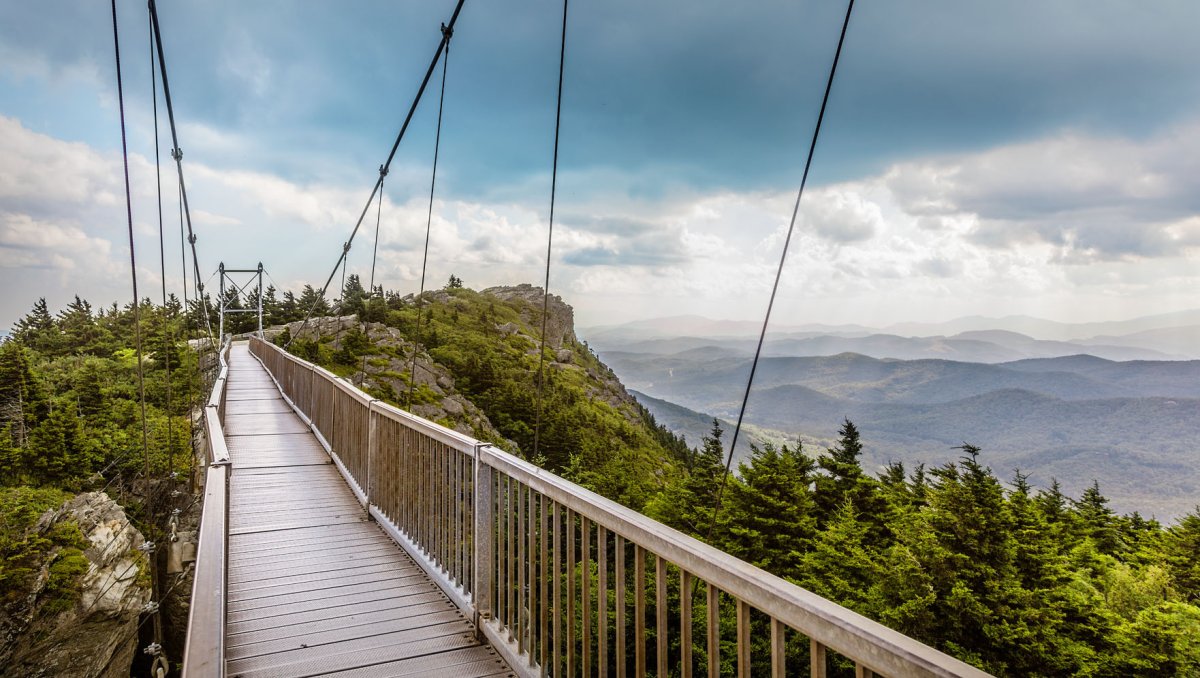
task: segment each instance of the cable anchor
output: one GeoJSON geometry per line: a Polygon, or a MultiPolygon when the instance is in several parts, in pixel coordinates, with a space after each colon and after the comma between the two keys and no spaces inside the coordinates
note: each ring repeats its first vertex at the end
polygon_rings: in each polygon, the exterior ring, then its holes
{"type": "Polygon", "coordinates": [[[449,27],[443,22],[440,29],[446,41],[449,42],[453,34],[453,28],[449,27]]]}
{"type": "Polygon", "coordinates": [[[161,645],[155,642],[153,642],[147,646],[143,649],[143,653],[149,655],[157,657],[162,654],[163,649],[161,645]]]}
{"type": "Polygon", "coordinates": [[[144,614],[153,614],[158,612],[160,607],[159,603],[152,601],[148,601],[142,608],[141,612],[144,614]]]}
{"type": "Polygon", "coordinates": [[[155,552],[156,547],[155,543],[151,541],[145,541],[137,547],[137,549],[147,554],[155,552]]]}
{"type": "Polygon", "coordinates": [[[385,166],[384,165],[380,165],[379,169],[379,173],[381,177],[385,177],[389,174],[389,169],[385,166]]]}
{"type": "Polygon", "coordinates": [[[176,147],[171,150],[171,157],[177,162],[181,161],[183,155],[182,148],[176,147]]]}

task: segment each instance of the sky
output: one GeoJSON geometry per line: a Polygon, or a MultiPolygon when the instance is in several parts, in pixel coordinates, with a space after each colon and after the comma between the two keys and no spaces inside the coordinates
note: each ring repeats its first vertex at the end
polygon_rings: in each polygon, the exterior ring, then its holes
{"type": "MultiPolygon", "coordinates": [[[[774,318],[779,324],[938,321],[966,315],[1024,314],[1071,322],[1119,319],[1200,307],[1200,40],[1200,5],[1192,1],[1024,0],[970,4],[954,0],[860,0],[856,5],[788,258],[774,318]]],[[[570,5],[551,282],[584,326],[693,313],[723,319],[759,319],[766,307],[845,6],[836,1],[578,0],[570,5]]],[[[363,208],[455,3],[164,0],[159,15],[202,276],[263,263],[275,285],[289,289],[324,283],[363,208]]],[[[40,296],[59,309],[77,294],[100,306],[132,299],[110,4],[55,0],[0,4],[0,330],[28,311],[40,296]]],[[[427,280],[438,287],[453,273],[475,288],[543,280],[548,226],[561,2],[468,0],[451,41],[427,280]]],[[[440,67],[391,166],[381,207],[376,282],[405,293],[418,289],[430,192],[440,67]]],[[[143,296],[162,294],[149,37],[145,2],[118,0],[139,283],[143,296]]],[[[179,295],[182,285],[177,189],[160,87],[159,125],[167,288],[179,295]]],[[[376,224],[368,217],[350,252],[347,270],[369,278],[376,224]]]]}

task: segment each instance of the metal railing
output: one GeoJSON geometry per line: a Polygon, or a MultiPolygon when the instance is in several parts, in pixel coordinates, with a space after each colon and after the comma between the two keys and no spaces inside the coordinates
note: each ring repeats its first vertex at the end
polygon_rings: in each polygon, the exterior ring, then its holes
{"type": "Polygon", "coordinates": [[[191,603],[182,672],[190,678],[221,678],[225,675],[224,660],[228,549],[228,529],[230,457],[223,431],[228,363],[230,345],[227,341],[219,353],[220,370],[203,409],[203,424],[206,443],[204,495],[197,547],[191,603]]]}
{"type": "Polygon", "coordinates": [[[716,676],[731,670],[744,677],[755,671],[780,676],[803,660],[810,675],[825,677],[833,652],[852,663],[858,676],[988,676],[981,671],[795,585],[493,447],[373,399],[339,378],[262,340],[251,339],[251,351],[271,373],[285,396],[318,436],[368,512],[475,622],[478,630],[521,675],[716,676]]]}

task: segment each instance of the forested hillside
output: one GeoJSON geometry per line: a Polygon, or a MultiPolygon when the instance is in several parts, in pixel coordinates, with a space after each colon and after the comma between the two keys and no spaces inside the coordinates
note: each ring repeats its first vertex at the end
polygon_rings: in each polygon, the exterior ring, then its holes
{"type": "MultiPolygon", "coordinates": [[[[147,451],[144,455],[133,306],[98,309],[78,297],[64,309],[53,314],[42,299],[13,326],[12,336],[0,344],[0,625],[0,675],[100,675],[117,675],[135,660],[150,661],[139,652],[139,632],[148,630],[141,608],[150,597],[150,570],[147,554],[137,549],[144,540],[162,539],[172,508],[179,508],[181,521],[194,516],[188,472],[191,468],[189,412],[203,393],[197,341],[190,347],[183,309],[173,298],[164,308],[145,300],[140,307],[143,337],[147,451]]],[[[186,618],[187,580],[171,578],[173,596],[159,599],[168,634],[168,652],[176,652],[186,618]]],[[[150,557],[163,558],[166,551],[158,548],[150,557]]]]}
{"type": "MultiPolygon", "coordinates": [[[[988,451],[962,443],[955,461],[934,466],[891,464],[879,475],[864,471],[862,437],[852,422],[833,419],[839,438],[828,450],[810,450],[797,445],[757,445],[722,490],[725,433],[716,424],[694,450],[680,444],[630,401],[607,367],[574,338],[566,305],[552,302],[546,356],[549,376],[538,463],[783,577],[996,674],[1008,676],[1195,676],[1200,666],[1200,507],[1169,527],[1137,515],[1116,515],[1098,485],[1070,498],[1056,484],[1035,489],[1021,473],[1000,479],[988,466],[988,451]]],[[[470,291],[453,279],[446,289],[425,294],[418,323],[417,299],[390,295],[370,299],[352,279],[343,306],[397,331],[453,376],[454,388],[476,403],[517,452],[530,457],[540,325],[540,290],[528,287],[470,291]]],[[[295,335],[291,350],[362,382],[361,366],[389,355],[390,348],[372,345],[369,337],[383,334],[335,325],[340,334],[314,333],[295,317],[278,317],[293,324],[275,340],[282,345],[295,335]]],[[[796,662],[806,662],[806,644],[788,648],[796,662]]],[[[366,388],[379,388],[377,374],[367,368],[366,388]]],[[[382,393],[403,406],[407,395],[382,393]]],[[[753,636],[765,642],[769,630],[760,628],[753,636]]]]}
{"type": "MultiPolygon", "coordinates": [[[[1195,462],[1200,443],[1200,361],[1111,361],[1087,355],[987,364],[942,360],[884,360],[850,353],[815,357],[767,357],[761,361],[745,420],[763,428],[787,432],[792,439],[830,440],[843,416],[857,422],[864,431],[864,466],[877,472],[889,461],[940,463],[956,458],[952,448],[966,439],[986,449],[990,465],[1007,473],[1017,467],[1030,474],[1032,484],[1045,487],[1056,477],[1075,495],[1098,479],[1118,509],[1171,520],[1191,510],[1200,495],[1200,466],[1195,462]]],[[[633,388],[670,403],[726,420],[735,419],[749,368],[748,359],[711,346],[669,355],[605,352],[599,354],[633,388]]],[[[739,443],[739,459],[749,451],[739,443]]]]}
{"type": "MultiPolygon", "coordinates": [[[[1200,507],[1170,525],[1112,511],[1099,485],[1069,497],[1056,486],[1033,487],[1021,473],[999,477],[989,467],[989,450],[962,443],[953,462],[927,466],[893,464],[878,474],[863,466],[863,433],[849,421],[834,419],[838,438],[825,449],[795,444],[759,444],[722,484],[728,434],[715,425],[694,448],[667,432],[627,393],[608,368],[574,334],[570,307],[555,298],[550,305],[545,360],[540,362],[541,291],[527,286],[471,291],[456,281],[419,299],[391,294],[369,295],[351,278],[341,301],[323,302],[309,289],[315,317],[303,323],[305,308],[290,293],[266,305],[274,340],[400,405],[440,412],[448,424],[486,432],[512,451],[698,538],[993,673],[1005,676],[1195,676],[1200,670],[1200,507]],[[547,375],[537,455],[533,451],[538,363],[547,375]]],[[[131,309],[109,308],[97,313],[80,300],[54,316],[40,303],[0,348],[5,520],[2,575],[7,596],[29,576],[30,553],[61,552],[60,579],[46,601],[70,599],[75,538],[69,529],[49,537],[28,531],[34,516],[76,491],[109,486],[138,522],[144,517],[136,379],[130,346],[131,309]]],[[[186,463],[188,394],[200,389],[195,353],[184,341],[182,308],[145,305],[146,375],[152,470],[158,475],[186,463]],[[166,406],[165,365],[169,356],[175,376],[172,408],[166,406]]],[[[788,650],[794,662],[806,662],[807,645],[798,636],[788,650]]],[[[234,332],[251,329],[253,318],[235,316],[234,332]]],[[[765,642],[770,632],[756,628],[755,642],[765,642]]],[[[721,657],[734,671],[732,648],[721,657]]]]}

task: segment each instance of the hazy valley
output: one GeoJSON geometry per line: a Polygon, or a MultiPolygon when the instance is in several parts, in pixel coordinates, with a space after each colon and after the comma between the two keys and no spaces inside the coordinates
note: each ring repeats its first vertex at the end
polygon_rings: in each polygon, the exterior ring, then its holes
{"type": "MultiPolygon", "coordinates": [[[[1165,328],[1164,323],[1194,321],[1191,313],[1114,323],[1071,325],[1027,318],[988,319],[970,318],[937,325],[895,326],[896,331],[944,332],[930,336],[902,336],[862,327],[786,328],[768,335],[746,416],[753,441],[803,439],[807,445],[821,446],[835,437],[838,425],[847,416],[861,428],[866,444],[865,463],[880,466],[894,460],[932,465],[957,457],[964,441],[983,448],[983,460],[1005,478],[1019,468],[1039,487],[1057,478],[1068,492],[1077,493],[1096,479],[1117,509],[1170,519],[1190,511],[1200,500],[1200,360],[1196,360],[1200,324],[1165,328]],[[1039,332],[1037,338],[1017,331],[1039,332]]],[[[715,322],[692,317],[585,330],[589,342],[660,421],[694,442],[714,415],[730,423],[736,418],[754,347],[751,324],[715,322]],[[670,336],[669,321],[696,336],[670,336]]],[[[748,446],[739,443],[738,457],[748,453],[748,446]]]]}

